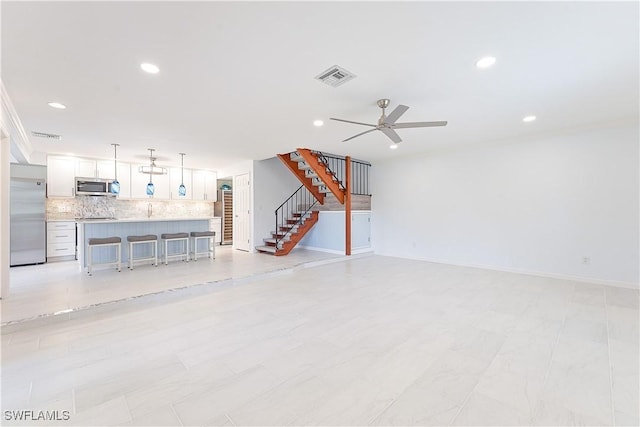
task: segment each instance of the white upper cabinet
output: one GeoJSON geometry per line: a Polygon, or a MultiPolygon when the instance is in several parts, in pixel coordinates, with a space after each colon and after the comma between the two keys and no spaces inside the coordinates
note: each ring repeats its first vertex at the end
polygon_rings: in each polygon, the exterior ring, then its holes
{"type": "Polygon", "coordinates": [[[75,164],[75,176],[78,177],[93,178],[97,177],[96,160],[88,159],[77,158],[75,164]]]}
{"type": "MultiPolygon", "coordinates": [[[[131,166],[131,198],[149,199],[150,198],[146,193],[146,187],[150,180],[150,175],[138,172],[138,168],[143,165],[133,164],[131,166]]],[[[170,183],[169,174],[164,175],[153,175],[152,180],[154,187],[154,194],[153,199],[164,200],[168,200],[170,197],[170,183]]]]}
{"type": "Polygon", "coordinates": [[[74,197],[75,193],[75,170],[76,158],[65,157],[49,156],[47,158],[47,197],[74,197]]]}
{"type": "Polygon", "coordinates": [[[193,199],[196,200],[217,201],[217,176],[216,172],[200,170],[193,170],[193,199]]]}
{"type": "MultiPolygon", "coordinates": [[[[113,180],[115,173],[115,164],[113,160],[100,160],[96,162],[96,178],[100,178],[113,180]]],[[[117,180],[120,181],[120,179],[117,180]]]]}
{"type": "Polygon", "coordinates": [[[75,165],[75,177],[100,178],[113,180],[114,176],[114,169],[115,165],[113,160],[101,160],[77,158],[75,165]]]}
{"type": "MultiPolygon", "coordinates": [[[[100,160],[60,156],[47,156],[47,193],[49,197],[75,197],[75,177],[98,178],[111,180],[115,179],[114,160],[100,160]]],[[[187,191],[186,196],[180,197],[178,191],[180,185],[183,181],[181,168],[170,168],[167,175],[153,175],[154,191],[153,199],[160,200],[204,200],[212,202],[217,201],[217,173],[212,171],[184,169],[184,184],[187,191]]],[[[150,199],[145,190],[151,176],[139,172],[138,168],[142,165],[117,161],[117,178],[120,183],[119,199],[150,199]]]]}
{"type": "Polygon", "coordinates": [[[184,182],[182,179],[182,168],[171,168],[169,172],[170,180],[170,198],[173,200],[191,200],[193,192],[192,183],[192,171],[189,169],[184,169],[184,182]],[[179,194],[179,186],[180,186],[183,181],[186,189],[186,195],[182,197],[179,194]]]}

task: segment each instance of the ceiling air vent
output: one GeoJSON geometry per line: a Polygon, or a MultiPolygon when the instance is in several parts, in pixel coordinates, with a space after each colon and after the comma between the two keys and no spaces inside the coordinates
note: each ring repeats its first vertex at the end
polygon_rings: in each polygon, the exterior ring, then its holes
{"type": "Polygon", "coordinates": [[[31,132],[34,137],[56,140],[61,140],[62,136],[54,134],[45,133],[43,132],[33,131],[31,132]]]}
{"type": "Polygon", "coordinates": [[[314,78],[328,85],[333,87],[337,87],[349,81],[357,76],[341,67],[334,65],[321,73],[314,78]]]}

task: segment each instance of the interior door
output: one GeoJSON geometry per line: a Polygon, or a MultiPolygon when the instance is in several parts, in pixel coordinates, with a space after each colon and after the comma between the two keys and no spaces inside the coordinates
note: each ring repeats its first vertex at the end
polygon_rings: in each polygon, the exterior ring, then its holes
{"type": "Polygon", "coordinates": [[[233,190],[234,212],[234,234],[233,242],[235,249],[246,251],[250,251],[250,187],[249,174],[235,176],[233,190]]]}

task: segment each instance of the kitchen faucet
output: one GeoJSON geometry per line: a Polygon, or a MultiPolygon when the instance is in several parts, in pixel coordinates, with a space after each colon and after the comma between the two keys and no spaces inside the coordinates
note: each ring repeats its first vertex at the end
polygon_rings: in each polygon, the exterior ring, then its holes
{"type": "Polygon", "coordinates": [[[153,212],[152,203],[149,203],[148,206],[147,213],[149,219],[151,217],[153,212]]]}

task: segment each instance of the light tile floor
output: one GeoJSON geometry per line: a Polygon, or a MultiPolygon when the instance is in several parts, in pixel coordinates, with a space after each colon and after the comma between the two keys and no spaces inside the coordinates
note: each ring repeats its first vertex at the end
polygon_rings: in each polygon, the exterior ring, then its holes
{"type": "MultiPolygon", "coordinates": [[[[370,256],[306,268],[297,268],[206,287],[193,287],[105,305],[73,313],[63,320],[43,319],[2,327],[2,410],[27,409],[70,410],[71,420],[52,425],[569,425],[638,425],[638,291],[378,256],[370,256]]],[[[5,420],[4,425],[21,424],[5,420]]]]}
{"type": "Polygon", "coordinates": [[[95,267],[93,276],[89,276],[80,266],[77,261],[41,264],[34,266],[14,267],[10,269],[10,297],[0,302],[2,310],[2,324],[52,314],[63,310],[80,308],[198,284],[245,278],[270,272],[277,272],[312,262],[319,262],[342,259],[344,256],[297,248],[288,256],[278,257],[255,254],[234,250],[229,246],[217,246],[216,251],[216,259],[200,258],[196,261],[185,262],[173,261],[167,265],[159,264],[157,268],[150,265],[138,265],[129,271],[124,263],[119,274],[114,268],[104,267],[95,267]]]}

